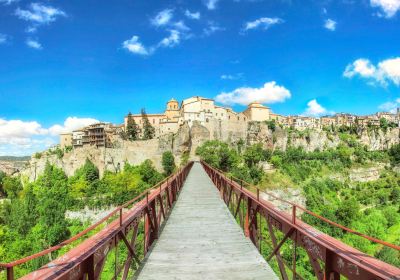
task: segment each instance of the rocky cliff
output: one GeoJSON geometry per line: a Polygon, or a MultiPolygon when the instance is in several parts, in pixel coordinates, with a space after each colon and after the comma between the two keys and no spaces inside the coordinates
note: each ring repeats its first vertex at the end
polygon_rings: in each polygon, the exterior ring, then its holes
{"type": "MultiPolygon", "coordinates": [[[[56,155],[43,155],[40,159],[32,158],[27,168],[21,173],[33,181],[43,171],[47,161],[64,169],[68,176],[73,175],[76,169],[82,166],[88,157],[99,169],[102,176],[105,170],[116,171],[122,169],[125,163],[138,164],[147,159],[151,159],[157,168],[161,170],[161,158],[164,151],[173,151],[178,164],[183,154],[189,154],[191,159],[196,159],[195,152],[196,148],[207,140],[215,139],[227,142],[234,145],[241,139],[248,145],[256,143],[262,143],[264,148],[285,150],[289,147],[302,147],[307,151],[320,150],[335,147],[344,142],[339,133],[334,133],[321,130],[311,130],[299,131],[284,129],[277,126],[271,130],[266,123],[252,122],[247,124],[227,125],[219,121],[215,121],[206,127],[195,121],[191,127],[187,124],[182,125],[176,134],[165,135],[157,139],[129,142],[118,138],[114,140],[114,148],[103,148],[87,147],[75,149],[60,158],[56,155]]],[[[381,130],[360,130],[358,135],[354,135],[355,140],[373,150],[381,150],[386,149],[399,142],[399,128],[393,128],[385,132],[381,130]]]]}
{"type": "MultiPolygon", "coordinates": [[[[302,147],[305,151],[323,150],[329,148],[333,148],[346,141],[341,135],[341,133],[327,131],[319,129],[307,129],[302,131],[283,129],[278,126],[271,130],[266,123],[253,122],[249,123],[246,138],[248,144],[263,143],[264,148],[283,150],[283,151],[287,149],[287,147],[302,147]]],[[[385,131],[378,129],[371,129],[365,128],[357,130],[357,135],[353,135],[350,139],[368,147],[369,150],[385,150],[396,144],[400,143],[400,132],[399,128],[392,128],[385,131]]]]}

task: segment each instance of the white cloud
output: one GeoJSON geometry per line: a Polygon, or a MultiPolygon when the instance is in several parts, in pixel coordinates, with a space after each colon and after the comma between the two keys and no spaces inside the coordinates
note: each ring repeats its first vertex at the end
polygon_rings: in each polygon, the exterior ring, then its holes
{"type": "Polygon", "coordinates": [[[54,21],[60,16],[66,16],[66,13],[60,9],[38,3],[31,3],[30,8],[26,10],[25,10],[18,8],[16,9],[15,14],[21,19],[28,21],[34,22],[38,24],[46,24],[54,21]]]}
{"type": "Polygon", "coordinates": [[[188,31],[190,31],[190,28],[184,23],[185,22],[181,20],[181,21],[176,22],[172,24],[173,28],[174,26],[175,28],[185,32],[188,31]]]}
{"type": "Polygon", "coordinates": [[[397,58],[384,60],[378,64],[378,73],[381,77],[379,78],[393,82],[395,85],[399,86],[400,84],[400,57],[397,58]]]}
{"type": "Polygon", "coordinates": [[[283,23],[283,20],[279,18],[273,18],[263,17],[256,20],[250,22],[246,22],[243,27],[242,32],[243,32],[254,29],[259,28],[259,27],[264,29],[265,30],[266,30],[272,26],[281,23],[283,23]]]}
{"type": "Polygon", "coordinates": [[[36,40],[32,39],[27,39],[26,42],[27,46],[29,46],[31,48],[38,49],[42,49],[42,45],[36,40]]]}
{"type": "Polygon", "coordinates": [[[317,117],[330,114],[333,114],[333,112],[330,112],[325,108],[318,103],[316,99],[313,99],[307,103],[307,107],[303,115],[308,116],[317,117]]]}
{"type": "Polygon", "coordinates": [[[223,80],[237,80],[243,78],[243,73],[239,73],[235,74],[224,74],[219,77],[223,80]]]}
{"type": "Polygon", "coordinates": [[[170,34],[169,36],[165,38],[160,41],[159,46],[164,47],[171,47],[175,46],[179,44],[181,39],[181,35],[179,31],[175,30],[170,30],[170,34]]]}
{"type": "Polygon", "coordinates": [[[327,19],[324,24],[324,27],[329,30],[331,31],[335,31],[337,23],[337,22],[331,19],[327,19]]]}
{"type": "Polygon", "coordinates": [[[4,34],[0,33],[0,44],[3,44],[7,42],[7,36],[4,34]]]}
{"type": "Polygon", "coordinates": [[[265,83],[262,88],[256,88],[244,87],[238,88],[231,92],[227,93],[223,92],[216,96],[215,100],[223,104],[230,105],[238,104],[243,105],[247,105],[252,102],[257,102],[270,104],[273,103],[283,102],[291,97],[291,94],[289,90],[282,86],[277,85],[275,81],[265,83]]]}
{"type": "Polygon", "coordinates": [[[30,33],[35,33],[37,30],[37,26],[28,26],[25,30],[25,32],[30,33]]]}
{"type": "Polygon", "coordinates": [[[355,75],[359,75],[363,77],[371,77],[375,75],[376,71],[376,67],[367,59],[362,58],[356,60],[352,63],[348,65],[347,66],[343,75],[348,78],[351,78],[355,76],[355,75]]]}
{"type": "Polygon", "coordinates": [[[59,124],[54,125],[48,129],[49,134],[54,135],[60,135],[58,134],[63,133],[72,132],[73,131],[84,127],[99,122],[99,120],[92,118],[83,118],[73,117],[69,117],[65,120],[63,125],[59,125],[59,124]]]}
{"type": "Polygon", "coordinates": [[[92,118],[85,118],[69,117],[65,120],[63,125],[56,124],[48,128],[46,128],[36,121],[8,120],[0,118],[0,155],[30,155],[38,151],[44,150],[58,142],[58,133],[69,132],[97,122],[99,122],[92,118]]]}
{"type": "Polygon", "coordinates": [[[34,121],[29,121],[27,122],[19,120],[10,120],[8,121],[4,119],[0,119],[0,141],[10,138],[24,138],[29,137],[35,135],[43,135],[47,134],[47,130],[42,127],[38,122],[34,121]]]}
{"type": "Polygon", "coordinates": [[[166,25],[170,22],[173,17],[173,10],[171,9],[167,9],[160,11],[155,17],[151,19],[151,23],[156,26],[162,26],[166,25]]]}
{"type": "Polygon", "coordinates": [[[206,26],[203,30],[203,34],[206,36],[212,35],[212,34],[216,32],[225,30],[225,28],[221,27],[216,23],[211,21],[209,21],[207,27],[206,26]]]}
{"type": "Polygon", "coordinates": [[[11,4],[20,1],[18,0],[0,0],[0,3],[2,3],[6,5],[10,5],[11,4]]]}
{"type": "Polygon", "coordinates": [[[392,101],[386,102],[378,106],[380,107],[377,107],[381,110],[392,113],[396,113],[398,108],[400,107],[400,98],[398,98],[394,101],[392,101]]]}
{"type": "Polygon", "coordinates": [[[218,0],[204,0],[205,6],[206,4],[207,9],[211,10],[215,10],[218,2],[220,1],[218,0]]]}
{"type": "Polygon", "coordinates": [[[130,52],[141,55],[150,55],[152,51],[147,49],[139,40],[139,37],[137,36],[132,36],[132,38],[127,40],[122,43],[123,48],[127,49],[130,52]]]}
{"type": "Polygon", "coordinates": [[[393,17],[400,9],[400,1],[398,0],[370,0],[370,3],[372,7],[380,8],[384,15],[380,14],[379,15],[389,18],[393,17]]]}
{"type": "Polygon", "coordinates": [[[188,10],[185,11],[185,16],[189,18],[190,19],[192,19],[199,20],[201,16],[200,13],[201,12],[191,12],[188,10]]]}
{"type": "Polygon", "coordinates": [[[398,86],[400,85],[400,57],[389,59],[379,62],[377,66],[373,65],[370,60],[364,58],[358,59],[348,65],[347,66],[343,74],[346,78],[352,78],[356,76],[366,79],[371,83],[375,84],[379,84],[383,86],[387,86],[390,82],[398,86]]]}

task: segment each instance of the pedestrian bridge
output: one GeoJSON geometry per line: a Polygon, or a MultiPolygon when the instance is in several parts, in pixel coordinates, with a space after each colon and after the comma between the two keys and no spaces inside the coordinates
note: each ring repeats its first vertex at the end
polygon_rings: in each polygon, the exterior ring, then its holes
{"type": "Polygon", "coordinates": [[[243,232],[229,211],[212,182],[205,171],[199,163],[195,163],[187,179],[171,214],[158,240],[145,261],[143,268],[139,274],[138,280],[188,279],[279,279],[248,238],[244,236],[243,232]]]}
{"type": "Polygon", "coordinates": [[[400,269],[387,264],[357,250],[317,230],[299,219],[300,214],[309,214],[327,223],[394,250],[400,250],[398,246],[381,241],[336,224],[297,205],[284,201],[292,206],[292,213],[282,212],[267,201],[259,189],[246,186],[243,181],[227,177],[220,171],[204,163],[195,162],[189,164],[148,191],[117,208],[106,217],[79,234],[58,245],[26,258],[5,264],[0,264],[6,271],[7,279],[92,279],[137,279],[141,280],[160,279],[322,279],[340,280],[342,275],[348,279],[400,279],[400,269]],[[78,244],[68,252],[28,275],[19,275],[18,267],[47,256],[65,245],[78,244]],[[308,274],[304,276],[295,268],[302,252],[309,262],[308,274]],[[95,234],[90,233],[102,226],[103,228],[95,234]]]}

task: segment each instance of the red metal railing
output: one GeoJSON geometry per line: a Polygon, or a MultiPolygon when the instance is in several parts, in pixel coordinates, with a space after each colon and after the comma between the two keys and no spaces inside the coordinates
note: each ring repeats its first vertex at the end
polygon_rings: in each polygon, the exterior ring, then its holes
{"type": "Polygon", "coordinates": [[[142,259],[158,236],[160,227],[168,215],[175,201],[193,164],[192,162],[164,180],[151,189],[118,207],[105,217],[85,230],[65,241],[57,245],[35,254],[6,264],[0,264],[0,268],[7,269],[7,280],[14,280],[15,267],[51,253],[79,239],[105,223],[110,222],[104,229],[84,241],[63,255],[39,269],[21,278],[24,279],[100,279],[108,255],[114,249],[115,267],[112,279],[117,279],[120,275],[122,280],[128,277],[131,267],[137,268],[142,259]],[[119,266],[118,255],[119,244],[122,240],[128,252],[125,260],[119,266]],[[140,231],[143,236],[142,253],[139,257],[138,236],[140,231]],[[130,241],[127,239],[130,234],[130,241]]]}
{"type": "Polygon", "coordinates": [[[220,192],[222,198],[242,226],[245,233],[260,251],[264,240],[263,228],[267,228],[267,233],[271,240],[271,252],[267,258],[268,261],[275,257],[283,280],[289,279],[288,269],[294,279],[304,279],[296,270],[297,251],[299,247],[305,250],[315,276],[319,280],[339,280],[341,275],[353,280],[400,279],[400,269],[376,259],[353,248],[336,239],[317,230],[296,217],[296,208],[338,228],[366,239],[391,248],[395,250],[400,250],[399,246],[371,237],[340,225],[316,214],[300,206],[267,193],[273,198],[292,205],[292,214],[287,213],[278,209],[271,203],[259,197],[261,190],[253,186],[255,193],[246,188],[247,183],[239,179],[231,177],[229,178],[221,171],[212,167],[206,163],[202,162],[204,168],[220,192]],[[292,243],[292,265],[288,265],[281,253],[282,247],[289,239],[292,243]],[[278,243],[278,231],[282,237],[278,243]]]}

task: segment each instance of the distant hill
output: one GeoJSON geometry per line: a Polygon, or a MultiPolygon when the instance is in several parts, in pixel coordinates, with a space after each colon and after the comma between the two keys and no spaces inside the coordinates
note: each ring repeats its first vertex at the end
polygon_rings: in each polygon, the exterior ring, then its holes
{"type": "Polygon", "coordinates": [[[11,162],[18,161],[28,161],[32,158],[29,156],[19,156],[21,157],[15,156],[0,156],[0,161],[7,161],[11,162]]]}

